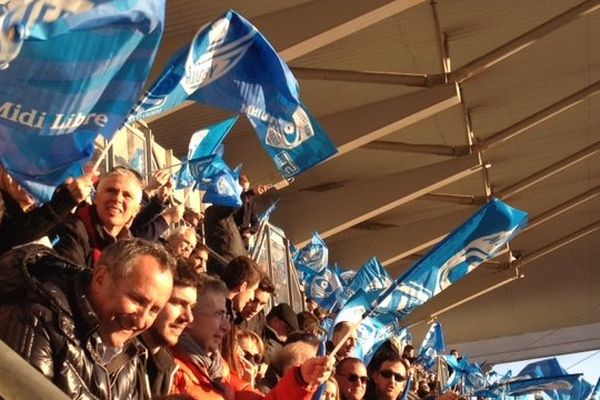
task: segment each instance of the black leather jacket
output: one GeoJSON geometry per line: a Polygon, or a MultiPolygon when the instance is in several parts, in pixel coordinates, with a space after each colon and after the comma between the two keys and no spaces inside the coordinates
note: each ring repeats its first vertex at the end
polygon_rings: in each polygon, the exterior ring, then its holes
{"type": "Polygon", "coordinates": [[[91,271],[75,266],[43,246],[33,245],[6,252],[0,259],[0,338],[68,395],[76,399],[150,399],[145,370],[147,351],[136,339],[124,347],[122,353],[103,366],[99,360],[106,349],[99,339],[97,332],[98,320],[86,294],[91,278],[91,271]]]}

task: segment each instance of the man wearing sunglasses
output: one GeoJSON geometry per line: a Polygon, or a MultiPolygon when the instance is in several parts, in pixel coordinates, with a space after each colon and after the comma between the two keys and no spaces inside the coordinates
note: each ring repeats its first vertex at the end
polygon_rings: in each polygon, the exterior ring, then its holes
{"type": "Polygon", "coordinates": [[[361,400],[364,398],[367,386],[368,379],[366,367],[360,359],[351,357],[348,357],[341,360],[337,365],[335,377],[339,387],[339,392],[341,400],[361,400]]]}
{"type": "Polygon", "coordinates": [[[367,393],[366,400],[397,400],[405,388],[408,372],[408,367],[405,360],[397,353],[392,351],[384,351],[377,354],[370,365],[371,371],[371,379],[370,386],[367,393]]]}

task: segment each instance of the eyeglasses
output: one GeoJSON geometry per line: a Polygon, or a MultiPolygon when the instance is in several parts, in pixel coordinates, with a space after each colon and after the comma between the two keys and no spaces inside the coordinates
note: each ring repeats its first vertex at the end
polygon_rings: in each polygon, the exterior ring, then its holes
{"type": "Polygon", "coordinates": [[[356,383],[357,381],[361,381],[359,382],[364,385],[365,384],[368,382],[368,377],[366,376],[361,376],[352,373],[352,374],[345,375],[341,374],[337,374],[339,375],[347,378],[349,382],[354,383],[356,383]]]}
{"type": "Polygon", "coordinates": [[[244,356],[243,354],[244,359],[255,365],[257,365],[261,364],[263,359],[262,355],[257,353],[255,354],[245,350],[243,350],[244,356]]]}
{"type": "Polygon", "coordinates": [[[382,370],[378,373],[385,379],[389,379],[393,376],[395,380],[395,381],[400,382],[404,381],[406,379],[402,374],[396,373],[390,370],[382,370]]]}
{"type": "Polygon", "coordinates": [[[231,323],[232,319],[232,316],[226,311],[205,312],[197,310],[193,313],[201,315],[206,315],[218,318],[221,322],[227,322],[231,323]]]}

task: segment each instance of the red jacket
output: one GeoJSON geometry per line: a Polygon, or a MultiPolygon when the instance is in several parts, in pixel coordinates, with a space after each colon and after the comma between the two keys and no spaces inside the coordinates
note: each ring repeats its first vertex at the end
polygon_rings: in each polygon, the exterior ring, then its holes
{"type": "Polygon", "coordinates": [[[294,367],[287,372],[270,393],[265,396],[237,377],[226,374],[222,382],[223,390],[216,387],[209,377],[206,370],[200,368],[187,357],[175,353],[175,359],[180,368],[176,373],[173,382],[173,394],[186,394],[199,400],[311,400],[316,388],[308,389],[302,380],[299,367],[294,367]]]}

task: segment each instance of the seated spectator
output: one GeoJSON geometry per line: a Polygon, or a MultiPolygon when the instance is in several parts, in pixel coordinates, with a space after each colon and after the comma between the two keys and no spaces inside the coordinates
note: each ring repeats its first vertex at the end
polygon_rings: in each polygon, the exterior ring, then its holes
{"type": "MultiPolygon", "coordinates": [[[[187,332],[182,335],[173,353],[180,369],[175,373],[173,394],[186,394],[197,400],[214,399],[223,400],[232,398],[243,399],[259,399],[263,397],[255,393],[236,392],[229,381],[226,367],[219,350],[222,340],[231,329],[226,308],[226,298],[228,291],[222,281],[206,275],[199,283],[197,305],[193,312],[194,320],[189,326],[187,332]]],[[[266,398],[268,400],[310,400],[319,384],[325,381],[329,376],[330,364],[326,358],[311,358],[298,367],[290,371],[266,398]]]]}
{"type": "Polygon", "coordinates": [[[45,236],[51,230],[64,221],[70,214],[72,209],[88,197],[93,187],[92,179],[96,175],[91,169],[87,169],[87,173],[82,177],[75,179],[70,178],[62,185],[57,188],[49,202],[37,208],[34,198],[5,171],[0,164],[0,255],[16,246],[37,240],[45,236]]]}
{"type": "Polygon", "coordinates": [[[231,260],[221,274],[221,278],[228,290],[227,309],[233,322],[236,316],[246,305],[249,301],[255,298],[255,293],[263,274],[258,264],[253,260],[245,255],[231,260]]]}
{"type": "Polygon", "coordinates": [[[248,330],[241,329],[236,331],[234,339],[233,353],[232,362],[230,363],[231,371],[231,382],[237,390],[247,390],[260,393],[254,389],[256,378],[263,361],[264,347],[263,342],[257,334],[248,330]]]}
{"type": "MultiPolygon", "coordinates": [[[[205,210],[205,219],[204,221],[206,245],[222,257],[227,262],[236,257],[248,255],[241,236],[237,228],[233,215],[236,209],[229,207],[216,205],[212,205],[205,210]]],[[[225,266],[221,261],[211,255],[208,265],[208,273],[215,275],[220,276],[225,266]]]]}
{"type": "Polygon", "coordinates": [[[368,379],[366,368],[362,361],[357,358],[347,357],[338,362],[335,373],[335,377],[339,387],[339,391],[341,400],[361,400],[364,398],[366,391],[368,379]]]}
{"type": "Polygon", "coordinates": [[[299,330],[299,326],[297,317],[291,306],[285,303],[280,303],[272,309],[266,317],[266,324],[265,331],[263,334],[263,338],[265,338],[265,359],[267,363],[270,363],[273,356],[281,349],[291,333],[299,330]]]}
{"type": "Polygon", "coordinates": [[[209,252],[207,246],[201,243],[198,243],[192,252],[189,258],[189,260],[195,268],[196,272],[201,273],[207,273],[207,265],[209,257],[209,252]]]}
{"type": "Polygon", "coordinates": [[[128,226],[138,212],[142,195],[142,181],[138,173],[130,169],[118,166],[101,179],[98,186],[93,205],[87,205],[78,209],[74,215],[70,215],[62,224],[52,231],[51,235],[58,235],[59,240],[54,248],[61,255],[78,265],[86,265],[91,268],[98,260],[106,247],[120,239],[131,237],[128,226]]]}
{"type": "Polygon", "coordinates": [[[318,336],[321,334],[321,330],[320,325],[318,318],[309,312],[301,312],[297,314],[300,329],[308,333],[318,336]]]}
{"type": "Polygon", "coordinates": [[[336,380],[333,376],[329,376],[331,377],[324,383],[325,387],[322,395],[319,400],[339,400],[340,398],[338,385],[336,380]]]}
{"type": "Polygon", "coordinates": [[[333,342],[334,348],[338,346],[339,342],[350,332],[350,336],[346,339],[344,343],[340,348],[336,355],[335,355],[338,360],[353,356],[355,351],[358,339],[356,329],[353,329],[352,324],[348,322],[341,322],[336,324],[333,331],[333,342]]]}
{"type": "Polygon", "coordinates": [[[264,308],[275,294],[275,288],[271,280],[267,275],[264,274],[255,292],[254,298],[247,302],[238,315],[238,319],[234,324],[242,328],[251,330],[260,335],[263,334],[266,324],[264,312],[264,308]]]}
{"type": "Polygon", "coordinates": [[[164,232],[168,229],[170,225],[178,223],[182,218],[184,210],[184,205],[174,206],[170,206],[173,191],[173,187],[168,169],[162,169],[155,172],[151,177],[148,184],[143,191],[141,210],[134,218],[131,225],[130,230],[133,236],[152,241],[158,241],[164,232]]]}
{"type": "Polygon", "coordinates": [[[407,344],[403,349],[402,357],[406,360],[409,365],[413,365],[416,359],[414,346],[407,344]]]}
{"type": "Polygon", "coordinates": [[[188,259],[196,246],[197,242],[196,233],[194,229],[190,227],[183,226],[175,229],[167,236],[167,247],[174,256],[183,258],[184,259],[188,259]]]}
{"type": "Polygon", "coordinates": [[[150,329],[141,335],[142,341],[149,350],[149,357],[146,368],[152,396],[168,395],[171,391],[173,375],[176,369],[175,361],[166,348],[175,346],[182,332],[193,319],[192,310],[196,303],[198,285],[200,277],[192,266],[184,260],[179,259],[177,265],[173,280],[173,290],[170,298],[150,329]]]}
{"type": "Polygon", "coordinates": [[[73,398],[106,399],[148,399],[145,373],[146,349],[135,337],[150,327],[170,297],[172,289],[174,260],[161,246],[136,239],[118,242],[106,248],[93,271],[66,262],[51,250],[37,245],[26,246],[7,253],[0,259],[0,297],[4,300],[0,306],[0,338],[68,395],[73,398]]]}
{"type": "Polygon", "coordinates": [[[384,351],[376,354],[370,365],[370,379],[365,400],[396,400],[403,391],[405,387],[408,376],[408,371],[409,367],[404,359],[398,353],[390,351],[384,351]]]}

